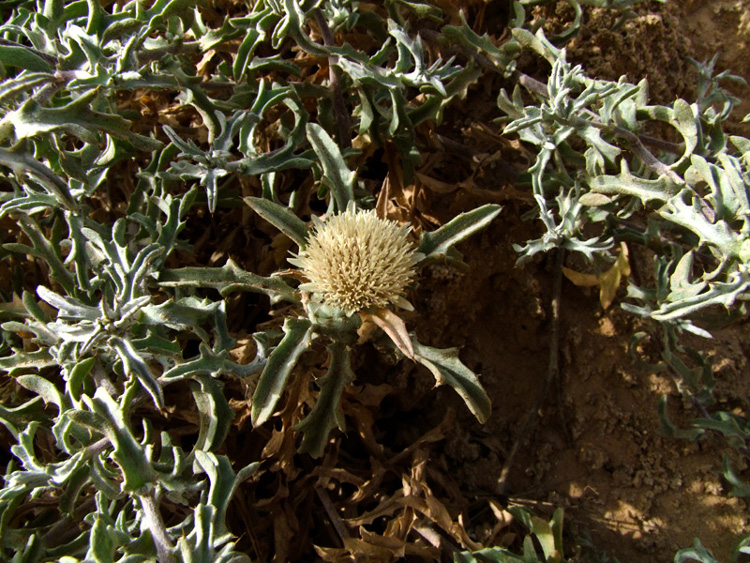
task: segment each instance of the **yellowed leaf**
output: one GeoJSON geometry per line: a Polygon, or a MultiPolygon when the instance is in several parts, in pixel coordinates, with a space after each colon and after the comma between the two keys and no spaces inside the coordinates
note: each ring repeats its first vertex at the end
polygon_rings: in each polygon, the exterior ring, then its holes
{"type": "Polygon", "coordinates": [[[575,271],[566,267],[562,267],[562,271],[566,278],[577,286],[582,287],[591,287],[599,285],[599,277],[593,274],[586,274],[575,271]]]}
{"type": "Polygon", "coordinates": [[[624,242],[620,244],[621,252],[612,267],[608,270],[599,275],[580,273],[565,267],[562,268],[563,273],[571,282],[580,287],[593,287],[598,285],[600,289],[599,295],[601,304],[603,309],[609,308],[614,300],[618,289],[623,279],[628,277],[631,272],[629,261],[629,253],[626,245],[624,242]]]}
{"type": "Polygon", "coordinates": [[[628,257],[628,250],[626,244],[621,242],[621,250],[620,254],[612,267],[600,277],[600,301],[604,309],[608,308],[614,300],[623,277],[627,278],[630,274],[630,267],[628,257]]]}
{"type": "Polygon", "coordinates": [[[603,194],[599,193],[590,192],[582,195],[579,199],[579,204],[586,206],[602,206],[611,203],[611,198],[603,194]]]}

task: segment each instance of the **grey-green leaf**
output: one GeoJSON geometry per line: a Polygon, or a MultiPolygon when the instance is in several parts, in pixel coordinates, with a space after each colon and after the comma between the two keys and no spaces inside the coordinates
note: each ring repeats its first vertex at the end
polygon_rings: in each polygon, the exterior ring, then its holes
{"type": "Polygon", "coordinates": [[[243,200],[264,219],[275,226],[290,238],[303,250],[307,246],[308,229],[305,223],[288,208],[267,199],[254,197],[247,197],[243,200]]]}
{"type": "Polygon", "coordinates": [[[0,45],[0,62],[5,66],[14,67],[31,71],[46,72],[52,72],[53,68],[45,59],[35,53],[30,49],[23,46],[4,45],[0,45]]]}
{"type": "Polygon", "coordinates": [[[267,363],[259,379],[258,384],[252,398],[251,418],[254,426],[262,425],[273,413],[289,377],[300,356],[310,345],[312,338],[312,324],[309,320],[302,318],[287,318],[283,328],[285,335],[281,342],[270,355],[267,363]]]}
{"type": "Polygon", "coordinates": [[[501,211],[501,206],[494,204],[486,204],[474,210],[459,215],[433,232],[422,232],[417,250],[425,255],[422,261],[434,259],[440,256],[448,256],[449,251],[453,249],[454,245],[464,240],[473,234],[486,227],[501,211]]]}
{"type": "Polygon", "coordinates": [[[309,122],[306,127],[307,136],[321,164],[323,172],[322,182],[331,192],[339,212],[346,210],[349,202],[354,200],[354,186],[357,174],[348,168],[337,145],[324,129],[319,125],[309,122]]]}
{"type": "Polygon", "coordinates": [[[354,380],[355,375],[351,368],[350,351],[344,343],[334,342],[328,346],[330,362],[327,374],[316,381],[321,390],[316,402],[308,416],[296,425],[296,429],[303,432],[303,438],[299,451],[308,453],[316,459],[322,456],[331,430],[337,426],[342,432],[345,428],[345,422],[340,403],[342,394],[347,383],[354,380]]]}
{"type": "Polygon", "coordinates": [[[475,417],[482,423],[486,422],[491,412],[491,401],[475,374],[459,360],[457,348],[438,349],[423,345],[418,341],[415,335],[411,333],[412,342],[416,360],[430,370],[435,377],[438,385],[448,384],[459,394],[475,417]]]}
{"type": "Polygon", "coordinates": [[[209,451],[217,448],[224,442],[234,416],[234,412],[227,401],[223,391],[223,384],[210,376],[194,376],[190,386],[199,413],[200,425],[199,437],[196,443],[196,449],[209,451]]]}
{"type": "Polygon", "coordinates": [[[196,267],[190,267],[174,269],[164,269],[159,273],[158,280],[160,285],[167,287],[210,287],[219,291],[223,297],[235,291],[252,291],[269,295],[272,302],[287,301],[295,303],[299,302],[299,298],[293,288],[288,285],[280,277],[262,277],[242,269],[230,258],[223,267],[218,268],[196,267]]]}

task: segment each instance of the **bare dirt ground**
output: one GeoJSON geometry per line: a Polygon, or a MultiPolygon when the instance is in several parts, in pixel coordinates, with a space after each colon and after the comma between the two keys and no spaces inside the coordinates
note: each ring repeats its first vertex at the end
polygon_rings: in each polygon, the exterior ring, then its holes
{"type": "MultiPolygon", "coordinates": [[[[543,514],[555,506],[564,506],[573,544],[588,534],[599,554],[605,553],[624,561],[671,561],[676,549],[690,546],[698,536],[720,561],[728,561],[732,545],[741,534],[750,531],[747,502],[729,497],[721,476],[722,443],[709,441],[700,445],[661,436],[657,406],[662,395],[667,394],[676,420],[686,421],[694,412],[684,408],[671,376],[635,366],[626,350],[631,334],[645,327],[615,305],[603,312],[596,293],[564,282],[561,315],[561,381],[552,387],[536,421],[536,426],[513,466],[509,483],[510,501],[525,504],[543,514]]],[[[462,355],[469,365],[481,371],[496,409],[486,426],[480,427],[467,418],[464,425],[447,433],[443,464],[468,493],[488,494],[499,478],[501,469],[546,378],[550,324],[551,259],[519,269],[513,267],[514,254],[509,250],[507,222],[486,233],[478,250],[471,252],[473,276],[447,281],[434,273],[435,294],[425,312],[424,339],[437,345],[462,344],[462,355]],[[453,316],[461,310],[460,321],[453,316]]],[[[726,330],[704,345],[715,356],[722,402],[747,413],[748,382],[747,325],[726,330]]],[[[513,231],[523,239],[523,227],[513,231]]]]}
{"type": "MultiPolygon", "coordinates": [[[[628,21],[617,32],[611,29],[617,18],[611,11],[596,9],[589,11],[585,26],[568,47],[571,58],[583,66],[594,77],[615,80],[624,74],[633,82],[647,77],[652,100],[656,103],[669,103],[680,97],[690,101],[695,98],[697,74],[688,57],[704,63],[717,55],[716,73],[726,70],[747,80],[750,76],[750,3],[745,0],[672,0],[661,5],[657,2],[645,2],[637,11],[638,17],[628,21]]],[[[741,102],[735,110],[734,119],[728,130],[747,136],[750,126],[738,123],[750,112],[750,87],[727,81],[722,85],[740,98],[741,102]]],[[[554,26],[554,15],[550,24],[554,26]]]]}

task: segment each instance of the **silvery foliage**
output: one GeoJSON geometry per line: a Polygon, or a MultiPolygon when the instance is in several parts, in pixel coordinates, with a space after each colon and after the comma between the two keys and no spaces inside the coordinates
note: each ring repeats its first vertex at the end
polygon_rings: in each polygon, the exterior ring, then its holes
{"type": "Polygon", "coordinates": [[[748,216],[750,205],[748,198],[750,143],[745,137],[725,135],[720,127],[734,101],[718,87],[717,81],[725,76],[703,77],[703,98],[692,104],[677,99],[672,106],[649,105],[646,80],[634,85],[623,79],[616,82],[589,79],[580,67],[567,63],[564,50],[557,50],[539,33],[532,44],[553,66],[544,91],[532,91],[535,103],[526,103],[518,86],[511,97],[503,90],[497,103],[508,116],[505,133],[517,133],[521,139],[535,147],[536,160],[528,171],[539,217],[546,231],[542,237],[518,248],[521,263],[539,252],[559,247],[583,253],[589,259],[608,250],[616,239],[638,241],[659,249],[657,287],[650,290],[631,286],[629,297],[641,303],[627,305],[628,310],[705,335],[705,331],[689,323],[691,316],[714,305],[741,306],[750,289],[750,246],[748,216]],[[642,134],[648,122],[657,122],[674,129],[682,141],[668,144],[642,134]],[[628,220],[647,210],[648,222],[639,228],[628,220]],[[649,145],[657,147],[658,158],[651,153],[649,145]],[[715,110],[716,101],[722,104],[720,111],[715,110]]]}
{"type": "MultiPolygon", "coordinates": [[[[257,469],[257,463],[238,468],[217,451],[225,441],[234,414],[223,391],[224,377],[261,377],[253,406],[256,424],[271,415],[288,372],[312,338],[337,334],[323,313],[288,318],[282,331],[256,333],[257,358],[246,366],[233,362],[224,300],[197,297],[197,288],[265,293],[274,304],[303,305],[294,279],[248,273],[232,261],[221,267],[168,268],[166,264],[177,249],[190,250],[180,238],[193,210],[204,201],[212,213],[227,196],[224,183],[241,175],[260,176],[264,190],[253,207],[299,243],[306,241],[307,227],[294,214],[294,193],[288,207],[281,204],[274,177],[290,168],[311,171],[332,213],[361,198],[362,185],[344,161],[345,155],[332,139],[335,100],[330,88],[297,81],[303,70],[281,51],[293,44],[311,55],[328,58],[355,108],[352,130],[397,149],[407,181],[421,158],[414,146],[415,126],[435,119],[481,75],[480,67],[439,60],[429,64],[420,35],[409,29],[401,10],[418,10],[425,18],[440,15],[434,6],[389,3],[387,17],[360,12],[357,1],[301,2],[294,0],[260,0],[242,17],[229,17],[219,29],[207,26],[195,4],[181,0],[113,3],[23,0],[5,8],[0,33],[0,168],[3,180],[0,217],[17,227],[3,238],[1,259],[13,265],[32,258],[40,280],[13,279],[17,299],[3,294],[0,366],[12,379],[0,416],[14,443],[0,498],[0,558],[22,561],[248,561],[236,548],[224,520],[234,490],[257,469]],[[137,94],[142,101],[165,92],[199,116],[208,135],[204,146],[157,122],[154,135],[134,132],[135,112],[118,110],[118,97],[137,94]],[[151,417],[165,411],[169,386],[190,390],[201,430],[189,452],[182,449],[167,431],[158,432],[151,417]],[[364,28],[382,41],[381,49],[369,56],[351,47],[316,43],[309,34],[311,21],[332,31],[364,28]],[[138,170],[128,206],[103,216],[98,199],[125,170],[138,170]],[[193,66],[203,53],[229,42],[239,43],[232,64],[222,63],[205,82],[193,66]],[[255,140],[271,110],[281,113],[278,148],[264,153],[255,140]],[[316,104],[321,123],[312,123],[304,103],[316,104]],[[262,45],[275,55],[260,57],[255,52],[262,45]],[[185,352],[188,341],[197,342],[197,352],[185,352]]],[[[319,456],[334,425],[343,426],[337,406],[342,384],[349,380],[347,339],[330,337],[331,370],[345,379],[321,379],[318,404],[304,439],[308,451],[319,456]]],[[[456,387],[481,420],[488,415],[489,399],[453,349],[437,350],[413,341],[412,353],[440,379],[456,387]]],[[[438,232],[423,234],[419,250],[430,260],[461,263],[455,244],[487,224],[498,212],[497,206],[487,206],[455,219],[438,232]]],[[[466,25],[452,30],[470,38],[466,25]]]]}
{"type": "MultiPolygon", "coordinates": [[[[631,310],[664,322],[668,352],[678,350],[677,330],[703,331],[690,320],[712,305],[740,308],[748,292],[747,194],[749,141],[720,131],[732,103],[705,64],[700,101],[649,106],[645,83],[591,81],[542,35],[524,30],[524,1],[513,1],[513,37],[499,47],[464,23],[442,26],[431,40],[475,56],[460,64],[451,59],[429,62],[422,33],[410,28],[404,11],[439,21],[440,9],[420,2],[386,2],[387,17],[360,9],[357,1],[260,0],[241,17],[229,17],[219,29],[206,25],[196,4],[182,0],[114,3],[22,0],[7,8],[0,30],[0,167],[3,177],[0,217],[16,222],[15,238],[3,238],[1,259],[11,264],[33,257],[41,275],[32,288],[14,279],[18,301],[3,295],[0,367],[12,377],[10,397],[0,408],[0,420],[15,441],[0,497],[0,557],[22,561],[243,561],[224,522],[232,493],[258,466],[235,468],[219,453],[233,419],[220,376],[258,377],[252,415],[258,424],[272,415],[295,363],[316,337],[328,341],[329,374],[319,380],[317,402],[301,425],[303,450],[320,456],[334,426],[344,427],[339,404],[344,385],[353,378],[348,355],[360,318],[306,308],[294,277],[256,275],[229,261],[224,267],[167,268],[167,259],[184,244],[179,236],[200,201],[212,212],[229,196],[224,185],[241,175],[259,176],[264,190],[248,204],[303,248],[308,238],[307,225],[296,216],[295,194],[283,205],[275,178],[289,169],[311,172],[331,213],[373,203],[345,159],[356,154],[337,127],[341,101],[335,89],[300,81],[303,71],[284,51],[292,46],[312,57],[326,57],[347,103],[351,131],[396,150],[407,184],[420,160],[414,128],[427,121],[440,122],[446,108],[491,68],[513,79],[519,50],[534,49],[554,68],[544,92],[533,88],[531,102],[518,90],[497,100],[508,117],[506,132],[516,132],[539,152],[528,176],[546,233],[520,249],[522,259],[558,246],[598,257],[622,238],[658,247],[656,288],[630,288],[631,310]],[[295,309],[281,330],[256,333],[257,357],[247,366],[233,362],[224,301],[196,297],[198,288],[258,292],[295,309]],[[166,91],[199,116],[208,135],[203,146],[163,124],[154,136],[134,132],[130,114],[118,110],[116,96],[166,91]],[[189,388],[201,428],[194,446],[186,452],[139,413],[162,410],[169,385],[189,388]],[[108,220],[90,212],[115,169],[127,163],[139,169],[129,206],[108,220]],[[375,53],[312,39],[310,27],[331,32],[366,31],[381,42],[375,53]],[[673,127],[684,140],[678,145],[663,142],[657,159],[643,146],[642,126],[649,119],[673,127]],[[205,81],[193,64],[204,52],[235,43],[232,62],[221,62],[205,81]],[[280,114],[276,148],[264,152],[255,141],[270,114],[280,114]],[[183,519],[167,528],[161,514],[174,506],[183,519]],[[643,229],[630,224],[643,208],[652,218],[643,229]],[[187,340],[198,341],[198,353],[185,354],[187,340]],[[310,121],[309,107],[316,107],[317,123],[310,121]]],[[[454,349],[438,350],[419,343],[397,320],[382,313],[380,323],[394,348],[428,367],[439,381],[453,386],[481,421],[489,414],[489,398],[454,349]]],[[[487,225],[499,211],[487,205],[459,217],[418,241],[425,260],[461,264],[455,244],[487,225]]],[[[746,435],[742,421],[726,418],[713,425],[737,441],[746,435]]],[[[570,0],[578,26],[582,3],[628,8],[633,2],[570,0]]],[[[705,386],[706,369],[684,366],[697,390],[705,386]]]]}

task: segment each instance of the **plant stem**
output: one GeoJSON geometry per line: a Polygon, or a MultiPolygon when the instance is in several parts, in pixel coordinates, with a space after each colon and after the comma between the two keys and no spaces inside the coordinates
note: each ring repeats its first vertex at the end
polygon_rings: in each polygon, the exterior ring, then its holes
{"type": "Polygon", "coordinates": [[[157,551],[157,558],[160,563],[175,563],[175,559],[173,555],[174,547],[168,535],[153,492],[151,490],[148,494],[138,496],[143,512],[143,517],[147,528],[150,532],[157,551]]]}
{"type": "MultiPolygon", "coordinates": [[[[347,111],[335,65],[337,57],[328,56],[329,72],[329,78],[333,108],[335,114],[338,127],[338,141],[341,149],[346,149],[351,147],[351,141],[350,136],[351,124],[349,112],[347,111]]],[[[313,12],[314,19],[320,30],[325,46],[332,46],[334,43],[332,33],[320,9],[316,8],[313,12]]]]}
{"type": "Polygon", "coordinates": [[[351,537],[351,535],[344,524],[334,506],[326,490],[321,487],[315,487],[315,491],[336,532],[341,540],[343,546],[345,540],[351,537]]]}
{"type": "Polygon", "coordinates": [[[534,404],[527,415],[519,435],[506,460],[496,486],[496,493],[501,494],[507,494],[508,481],[511,469],[519,450],[525,443],[534,426],[539,411],[543,404],[550,386],[559,377],[559,344],[560,308],[562,281],[562,267],[564,262],[565,250],[557,247],[552,292],[551,308],[552,324],[550,334],[548,367],[546,377],[534,404]]]}

